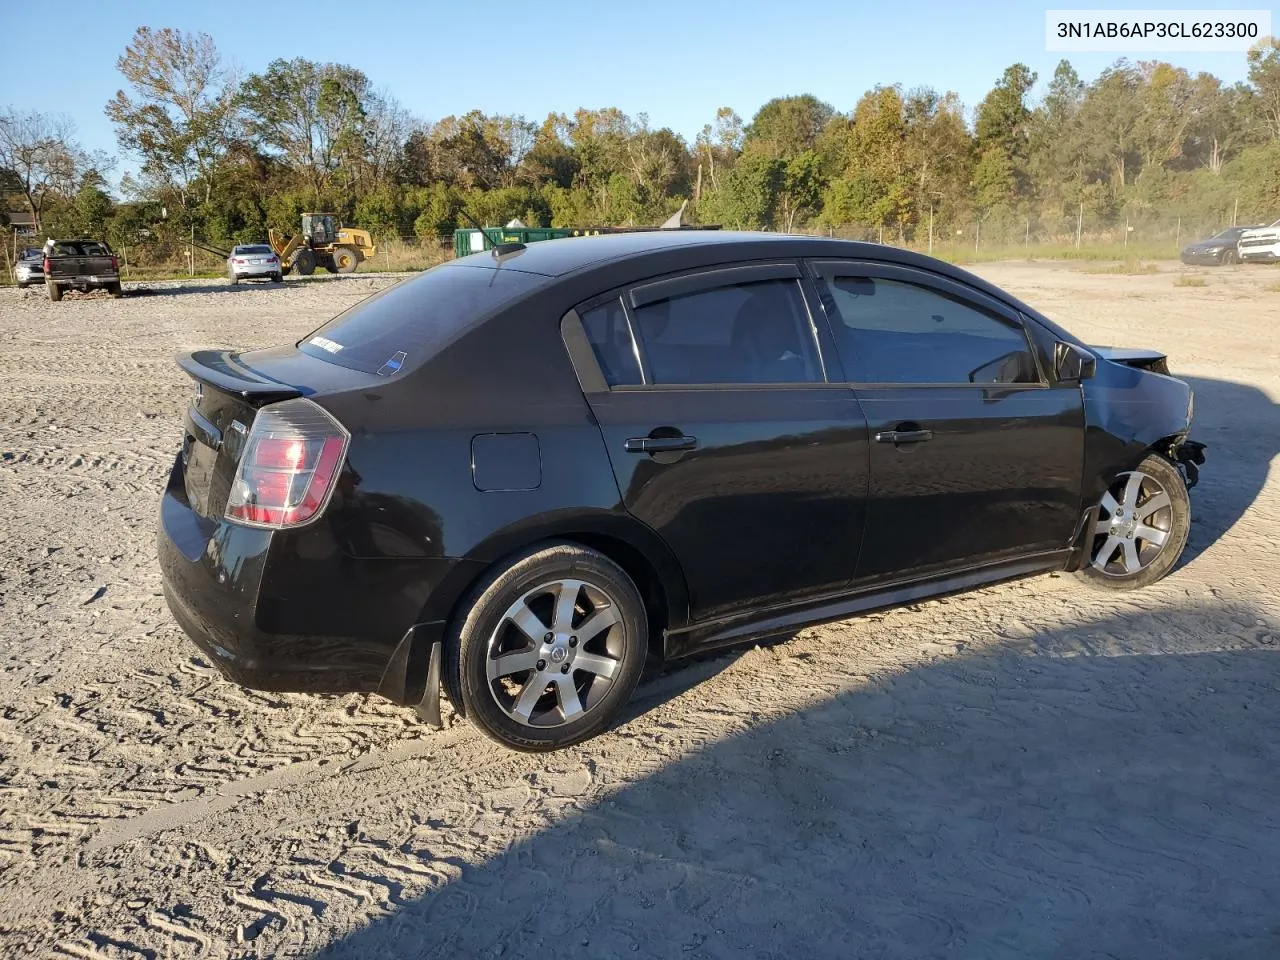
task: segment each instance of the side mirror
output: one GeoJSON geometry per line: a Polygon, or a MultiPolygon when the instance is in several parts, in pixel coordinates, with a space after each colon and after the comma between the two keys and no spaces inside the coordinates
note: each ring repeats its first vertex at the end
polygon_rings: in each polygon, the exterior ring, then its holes
{"type": "Polygon", "coordinates": [[[1054,356],[1055,377],[1057,381],[1069,383],[1083,381],[1093,377],[1096,370],[1096,358],[1091,354],[1072,344],[1059,340],[1055,345],[1054,356]]]}

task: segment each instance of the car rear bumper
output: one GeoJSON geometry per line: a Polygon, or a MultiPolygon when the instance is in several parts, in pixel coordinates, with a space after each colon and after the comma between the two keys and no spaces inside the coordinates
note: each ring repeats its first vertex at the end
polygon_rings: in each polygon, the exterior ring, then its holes
{"type": "Polygon", "coordinates": [[[388,666],[407,632],[417,622],[425,601],[458,562],[444,557],[403,564],[388,560],[358,560],[345,555],[317,523],[308,530],[305,546],[293,535],[203,519],[186,501],[180,456],[176,461],[159,507],[157,549],[165,599],[175,620],[225,677],[248,688],[281,692],[333,693],[379,692],[394,698],[393,690],[414,690],[416,677],[388,679],[388,666]]]}
{"type": "Polygon", "coordinates": [[[47,279],[58,286],[78,288],[101,287],[112,285],[120,282],[120,275],[90,275],[68,276],[55,276],[47,279]]]}
{"type": "Polygon", "coordinates": [[[252,278],[268,278],[281,273],[281,266],[277,264],[246,264],[233,267],[232,273],[239,279],[252,278]]]}

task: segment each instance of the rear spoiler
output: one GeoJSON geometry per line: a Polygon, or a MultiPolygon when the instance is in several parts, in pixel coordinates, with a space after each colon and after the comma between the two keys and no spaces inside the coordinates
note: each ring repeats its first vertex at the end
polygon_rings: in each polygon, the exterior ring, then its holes
{"type": "Polygon", "coordinates": [[[1169,371],[1166,354],[1157,350],[1096,346],[1090,346],[1091,350],[1102,359],[1131,367],[1168,375],[1169,371]]]}
{"type": "Polygon", "coordinates": [[[179,367],[194,379],[241,399],[256,407],[275,402],[303,396],[303,391],[293,386],[269,379],[237,363],[234,354],[229,351],[204,350],[176,355],[175,360],[179,367]]]}

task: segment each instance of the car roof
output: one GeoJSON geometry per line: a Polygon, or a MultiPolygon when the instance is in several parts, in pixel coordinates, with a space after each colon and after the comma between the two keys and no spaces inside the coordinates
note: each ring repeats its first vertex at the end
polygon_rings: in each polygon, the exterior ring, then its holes
{"type": "Polygon", "coordinates": [[[1039,320],[1058,338],[1079,344],[1077,338],[1030,305],[988,281],[960,267],[914,251],[883,244],[804,235],[743,231],[655,229],[651,231],[571,237],[532,242],[514,255],[497,261],[490,250],[450,260],[433,269],[509,270],[554,279],[606,270],[613,265],[627,263],[631,274],[638,275],[646,269],[645,261],[653,259],[655,269],[672,270],[671,253],[688,252],[689,267],[709,266],[716,263],[773,258],[815,258],[856,259],[919,268],[961,282],[1039,320]]]}
{"type": "MultiPolygon", "coordinates": [[[[728,259],[739,258],[819,256],[861,257],[914,263],[919,254],[879,244],[800,235],[743,231],[695,230],[653,230],[648,231],[563,238],[533,242],[517,254],[504,261],[504,268],[551,277],[560,277],[583,269],[680,248],[717,248],[728,259]]],[[[468,255],[450,262],[462,266],[495,266],[491,250],[468,255]]]]}

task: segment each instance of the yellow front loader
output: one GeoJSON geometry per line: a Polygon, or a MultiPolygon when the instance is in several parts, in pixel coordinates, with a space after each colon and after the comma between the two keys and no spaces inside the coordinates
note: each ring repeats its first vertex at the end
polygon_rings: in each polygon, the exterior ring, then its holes
{"type": "Polygon", "coordinates": [[[334,273],[353,273],[361,261],[374,255],[376,248],[368,231],[340,226],[337,216],[331,213],[308,213],[302,215],[302,229],[300,234],[286,238],[273,229],[268,230],[269,243],[279,258],[284,274],[294,270],[301,275],[311,275],[318,266],[334,273]]]}

